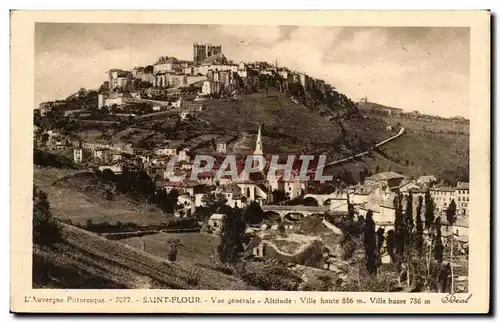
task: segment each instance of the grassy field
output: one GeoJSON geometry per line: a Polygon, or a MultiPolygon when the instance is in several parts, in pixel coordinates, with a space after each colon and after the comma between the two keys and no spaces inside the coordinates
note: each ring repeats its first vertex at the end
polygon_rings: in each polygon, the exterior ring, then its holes
{"type": "Polygon", "coordinates": [[[35,246],[33,257],[33,287],[38,288],[127,288],[140,289],[149,288],[158,289],[239,290],[254,289],[235,277],[181,260],[175,262],[171,262],[162,257],[158,257],[115,241],[111,241],[99,236],[71,226],[62,224],[63,240],[52,249],[35,246]]]}
{"type": "Polygon", "coordinates": [[[34,166],[33,172],[34,172],[33,180],[35,185],[41,188],[47,187],[52,185],[52,183],[61,178],[83,172],[82,170],[66,169],[50,167],[46,167],[34,166]]]}
{"type": "Polygon", "coordinates": [[[139,225],[164,223],[167,219],[172,218],[172,215],[162,215],[160,211],[155,207],[146,205],[142,203],[135,203],[129,199],[120,197],[115,198],[112,202],[104,199],[104,198],[67,189],[56,188],[52,188],[47,191],[53,214],[55,216],[61,219],[70,220],[74,223],[84,224],[89,220],[95,223],[107,222],[114,225],[118,221],[122,223],[133,222],[139,225]]]}
{"type": "Polygon", "coordinates": [[[140,225],[145,224],[160,224],[173,216],[166,214],[162,214],[160,210],[154,206],[135,201],[127,197],[116,195],[114,200],[106,200],[104,195],[86,188],[88,184],[89,173],[87,172],[38,167],[34,169],[34,183],[47,193],[50,203],[52,212],[55,217],[66,220],[71,220],[73,223],[84,224],[89,220],[95,223],[107,222],[113,224],[119,221],[123,223],[129,222],[133,222],[140,225]]]}
{"type": "Polygon", "coordinates": [[[206,233],[162,233],[157,234],[131,238],[120,240],[121,242],[137,248],[141,248],[141,239],[144,243],[145,247],[145,251],[159,257],[164,257],[167,253],[169,239],[180,239],[180,244],[177,257],[180,261],[188,261],[192,263],[199,263],[207,265],[212,264],[211,257],[216,249],[220,242],[220,238],[206,233]]]}

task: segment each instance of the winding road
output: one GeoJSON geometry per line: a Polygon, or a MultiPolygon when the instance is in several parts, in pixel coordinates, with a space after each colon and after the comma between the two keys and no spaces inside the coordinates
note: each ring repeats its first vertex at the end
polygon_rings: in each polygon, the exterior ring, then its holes
{"type": "MultiPolygon", "coordinates": [[[[365,151],[352,156],[327,163],[321,167],[322,168],[329,166],[340,164],[369,154],[370,150],[365,151]]],[[[391,141],[399,137],[404,134],[406,128],[401,127],[397,134],[394,135],[374,145],[374,148],[378,148],[391,141]]],[[[241,146],[247,138],[248,136],[247,134],[243,134],[241,139],[236,142],[233,147],[233,153],[237,153],[237,150],[247,150],[250,148],[245,146],[241,146]]],[[[315,171],[320,168],[314,168],[309,171],[315,171]]]]}
{"type": "MultiPolygon", "coordinates": [[[[370,153],[370,149],[361,153],[345,158],[328,163],[327,163],[321,167],[309,170],[312,172],[325,167],[340,164],[349,161],[353,160],[353,159],[367,155],[370,153]]],[[[397,134],[386,139],[374,145],[375,149],[401,136],[405,132],[405,128],[401,127],[397,134]]]]}

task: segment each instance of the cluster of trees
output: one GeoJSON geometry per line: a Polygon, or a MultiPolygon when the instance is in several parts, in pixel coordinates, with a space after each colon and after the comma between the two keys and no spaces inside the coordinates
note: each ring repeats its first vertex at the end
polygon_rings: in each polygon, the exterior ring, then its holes
{"type": "MultiPolygon", "coordinates": [[[[395,266],[400,278],[405,278],[408,287],[412,286],[417,289],[448,291],[452,274],[450,264],[444,263],[441,218],[434,215],[435,205],[428,191],[423,198],[419,196],[415,217],[413,213],[413,197],[411,193],[406,197],[406,204],[403,212],[404,197],[400,194],[394,198],[395,218],[394,229],[387,232],[386,250],[395,266]]],[[[380,228],[376,233],[374,224],[371,210],[364,221],[363,236],[366,269],[369,275],[377,274],[377,270],[381,263],[382,248],[384,240],[384,231],[380,228]]],[[[446,213],[449,226],[456,221],[456,205],[453,200],[446,213]]]]}
{"type": "Polygon", "coordinates": [[[46,167],[64,168],[73,169],[75,166],[71,160],[63,156],[57,155],[47,152],[36,149],[33,155],[33,161],[34,165],[46,167]]]}
{"type": "Polygon", "coordinates": [[[177,204],[178,192],[175,190],[171,190],[168,194],[164,188],[157,188],[155,181],[148,175],[146,171],[142,169],[136,170],[132,170],[125,166],[123,166],[121,174],[115,174],[112,170],[108,169],[103,170],[102,172],[96,171],[96,174],[102,178],[105,183],[114,183],[116,186],[116,191],[122,194],[126,194],[134,198],[145,200],[156,205],[165,212],[169,213],[173,213],[174,209],[177,204]]]}
{"type": "Polygon", "coordinates": [[[245,233],[246,225],[243,219],[243,213],[241,209],[237,208],[232,208],[228,206],[223,206],[219,208],[219,213],[225,214],[222,224],[222,228],[220,236],[221,241],[217,249],[221,263],[228,265],[235,265],[239,262],[244,251],[245,233]]]}
{"type": "MultiPolygon", "coordinates": [[[[340,217],[329,216],[325,218],[333,223],[343,231],[343,236],[340,242],[343,251],[342,258],[358,266],[366,276],[361,276],[356,288],[361,288],[359,284],[369,281],[385,284],[388,275],[380,276],[383,255],[389,255],[392,264],[385,267],[387,272],[394,272],[398,277],[399,285],[405,285],[415,291],[431,290],[443,292],[448,292],[453,289],[452,270],[453,253],[450,251],[450,263],[445,260],[445,248],[443,241],[441,217],[435,217],[435,203],[427,191],[424,197],[419,196],[415,211],[412,193],[405,197],[400,194],[394,199],[395,219],[394,228],[387,232],[382,228],[376,229],[372,211],[368,211],[365,219],[361,216],[355,217],[353,205],[348,204],[348,215],[340,217]],[[363,259],[354,256],[361,255],[362,248],[363,259]]],[[[452,201],[446,211],[447,225],[453,225],[456,220],[456,202],[452,201]]],[[[450,250],[452,249],[453,238],[451,237],[450,250]]]]}
{"type": "MultiPolygon", "coordinates": [[[[217,249],[220,262],[226,265],[236,265],[242,257],[244,249],[244,245],[249,242],[248,238],[245,234],[246,225],[256,225],[262,222],[265,218],[265,214],[260,205],[255,202],[250,203],[244,210],[237,207],[232,208],[226,205],[226,201],[222,195],[208,194],[204,198],[206,214],[220,213],[225,215],[222,223],[222,227],[220,236],[221,240],[220,244],[217,249]]],[[[199,216],[197,208],[196,215],[199,216]]]]}

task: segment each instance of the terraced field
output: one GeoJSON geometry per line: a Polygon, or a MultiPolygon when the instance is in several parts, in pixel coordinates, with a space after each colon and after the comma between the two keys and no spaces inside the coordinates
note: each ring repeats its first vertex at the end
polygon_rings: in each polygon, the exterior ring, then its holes
{"type": "Polygon", "coordinates": [[[62,224],[63,242],[56,245],[54,249],[35,247],[33,257],[34,288],[140,288],[215,290],[219,289],[234,290],[244,290],[253,288],[237,278],[182,260],[171,262],[161,257],[155,256],[143,251],[119,242],[108,240],[100,236],[66,224],[62,224]]]}
{"type": "Polygon", "coordinates": [[[180,261],[188,261],[194,263],[201,263],[209,266],[212,263],[211,258],[220,242],[220,238],[206,233],[166,233],[162,232],[157,234],[131,238],[120,240],[121,242],[136,248],[141,248],[141,243],[144,243],[145,251],[159,257],[167,255],[168,243],[168,239],[179,239],[180,243],[177,256],[180,261]]]}

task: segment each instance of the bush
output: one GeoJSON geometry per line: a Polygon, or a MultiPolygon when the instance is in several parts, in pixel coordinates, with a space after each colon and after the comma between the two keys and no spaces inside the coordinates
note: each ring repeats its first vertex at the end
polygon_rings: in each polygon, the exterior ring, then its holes
{"type": "Polygon", "coordinates": [[[286,236],[286,229],[283,223],[280,223],[278,226],[278,230],[281,236],[286,236]]]}
{"type": "Polygon", "coordinates": [[[199,269],[195,268],[192,268],[189,273],[187,279],[188,284],[195,286],[197,286],[201,277],[200,272],[199,274],[199,269]]]}
{"type": "Polygon", "coordinates": [[[198,227],[198,223],[196,219],[192,217],[188,217],[190,218],[178,218],[169,220],[166,224],[166,228],[173,228],[186,229],[198,227]]]}
{"type": "Polygon", "coordinates": [[[244,265],[240,266],[238,272],[239,276],[246,282],[254,286],[264,290],[296,291],[302,281],[301,277],[287,268],[286,264],[272,261],[267,261],[260,263],[252,263],[252,268],[247,268],[250,266],[244,265]]]}
{"type": "Polygon", "coordinates": [[[320,275],[311,279],[304,285],[301,288],[302,291],[332,291],[333,289],[333,279],[327,275],[320,275]]]}
{"type": "Polygon", "coordinates": [[[180,244],[180,240],[178,239],[170,239],[168,240],[167,259],[170,261],[176,261],[178,250],[180,244]]]}
{"type": "Polygon", "coordinates": [[[110,190],[106,190],[105,195],[106,200],[109,200],[110,201],[114,199],[114,195],[110,190]]]}

